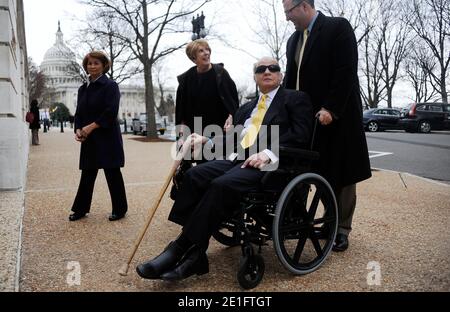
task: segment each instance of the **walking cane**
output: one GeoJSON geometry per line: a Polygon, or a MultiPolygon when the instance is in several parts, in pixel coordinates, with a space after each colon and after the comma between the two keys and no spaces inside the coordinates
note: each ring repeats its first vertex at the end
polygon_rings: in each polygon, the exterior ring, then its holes
{"type": "Polygon", "coordinates": [[[159,205],[167,189],[176,170],[180,164],[186,153],[190,151],[191,147],[191,141],[187,139],[178,153],[176,158],[170,171],[164,183],[156,200],[151,208],[145,224],[140,233],[133,247],[126,263],[122,265],[118,273],[123,276],[126,276],[128,272],[130,264],[148,228],[159,205]]]}

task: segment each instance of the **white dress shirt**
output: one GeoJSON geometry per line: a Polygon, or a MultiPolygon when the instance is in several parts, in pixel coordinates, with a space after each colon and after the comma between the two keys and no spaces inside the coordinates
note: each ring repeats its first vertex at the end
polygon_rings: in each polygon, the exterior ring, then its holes
{"type": "MultiPolygon", "coordinates": [[[[252,119],[256,114],[258,110],[258,106],[257,104],[251,113],[250,117],[246,120],[244,124],[244,128],[240,135],[240,139],[242,140],[249,129],[249,127],[252,123],[252,119]]],[[[272,102],[280,87],[278,87],[268,93],[267,92],[267,97],[265,102],[266,108],[266,114],[269,109],[272,102]]],[[[271,162],[272,163],[276,163],[279,159],[273,152],[268,149],[263,150],[263,152],[270,158],[271,162]]],[[[227,158],[231,161],[234,161],[238,155],[237,153],[233,153],[227,158]]],[[[259,102],[264,94],[260,94],[258,101],[259,104],[259,102]]]]}

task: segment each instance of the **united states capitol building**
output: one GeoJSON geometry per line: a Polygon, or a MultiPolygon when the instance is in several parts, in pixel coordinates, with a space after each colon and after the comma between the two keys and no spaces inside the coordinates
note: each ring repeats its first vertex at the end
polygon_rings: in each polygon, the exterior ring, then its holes
{"type": "MultiPolygon", "coordinates": [[[[75,114],[77,102],[77,95],[78,89],[83,82],[82,78],[79,72],[75,53],[68,47],[64,41],[60,25],[58,25],[58,29],[56,33],[56,40],[54,45],[48,49],[40,66],[46,77],[47,81],[47,85],[50,91],[48,98],[43,100],[48,102],[46,106],[55,103],[62,103],[67,106],[71,115],[75,114]]],[[[118,118],[123,119],[138,118],[140,114],[146,112],[145,103],[145,87],[122,84],[120,84],[121,100],[119,110],[118,118]]],[[[157,121],[161,118],[156,110],[155,111],[157,121]]],[[[155,97],[155,101],[158,103],[159,99],[155,97]]]]}

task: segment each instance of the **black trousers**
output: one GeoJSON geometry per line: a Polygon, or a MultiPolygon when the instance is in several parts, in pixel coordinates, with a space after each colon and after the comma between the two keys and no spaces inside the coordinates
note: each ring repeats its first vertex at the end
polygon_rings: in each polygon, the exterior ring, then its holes
{"type": "Polygon", "coordinates": [[[336,200],[337,200],[339,217],[338,232],[339,234],[343,234],[348,236],[352,229],[352,222],[356,204],[357,197],[356,192],[356,184],[352,184],[335,190],[336,200]]]}
{"type": "MultiPolygon", "coordinates": [[[[126,213],[128,209],[124,183],[120,168],[115,168],[111,169],[104,169],[105,174],[112,202],[112,214],[122,215],[126,213]]],[[[98,173],[98,168],[93,170],[82,170],[82,172],[78,191],[71,210],[77,213],[88,213],[90,210],[95,181],[98,173]]]]}
{"type": "Polygon", "coordinates": [[[243,161],[236,163],[226,160],[216,160],[201,164],[188,170],[185,175],[181,189],[178,193],[176,199],[169,216],[169,220],[174,222],[183,226],[183,234],[193,243],[197,245],[204,250],[208,249],[209,240],[211,236],[219,227],[222,222],[232,215],[233,211],[239,208],[239,202],[242,194],[256,189],[265,172],[252,168],[241,168],[243,161]]]}

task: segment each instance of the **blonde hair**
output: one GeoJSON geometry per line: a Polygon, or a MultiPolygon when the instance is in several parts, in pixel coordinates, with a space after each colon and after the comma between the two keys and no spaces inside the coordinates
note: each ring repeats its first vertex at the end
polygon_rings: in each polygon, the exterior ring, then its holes
{"type": "Polygon", "coordinates": [[[211,53],[211,49],[207,41],[203,39],[198,39],[196,40],[191,42],[187,45],[186,50],[186,54],[191,61],[194,61],[197,54],[198,50],[202,47],[206,49],[211,53]]]}
{"type": "Polygon", "coordinates": [[[104,65],[103,74],[104,74],[108,72],[111,66],[111,63],[108,57],[104,52],[98,51],[92,51],[86,55],[83,60],[82,65],[85,71],[87,72],[87,67],[89,57],[97,59],[104,65]]]}

